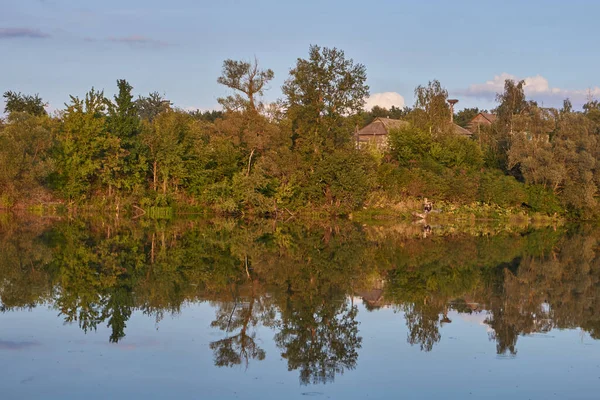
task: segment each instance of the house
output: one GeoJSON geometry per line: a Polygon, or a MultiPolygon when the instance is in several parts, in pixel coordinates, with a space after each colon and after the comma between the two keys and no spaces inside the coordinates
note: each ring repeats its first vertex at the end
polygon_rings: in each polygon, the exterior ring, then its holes
{"type": "Polygon", "coordinates": [[[458,136],[469,137],[473,136],[472,135],[472,132],[458,125],[459,124],[452,123],[452,129],[454,134],[458,136]]]}
{"type": "Polygon", "coordinates": [[[356,293],[362,300],[365,307],[368,311],[372,311],[383,307],[387,305],[383,295],[383,289],[370,289],[372,290],[357,291],[356,293]]]}
{"type": "MultiPolygon", "coordinates": [[[[357,147],[362,148],[370,144],[374,145],[379,149],[386,149],[388,146],[388,137],[390,130],[406,128],[410,126],[408,122],[396,119],[377,117],[372,122],[356,132],[357,147]]],[[[470,137],[472,136],[472,132],[459,126],[459,125],[452,123],[452,131],[456,136],[470,137]]]]}
{"type": "Polygon", "coordinates": [[[357,296],[361,297],[366,309],[370,311],[384,307],[390,304],[384,297],[384,288],[387,282],[383,279],[376,279],[367,286],[363,288],[354,292],[357,296]]]}
{"type": "Polygon", "coordinates": [[[481,126],[490,126],[496,121],[497,117],[495,114],[485,112],[481,112],[472,118],[468,125],[468,129],[472,132],[477,132],[481,126]]]}
{"type": "Polygon", "coordinates": [[[356,132],[356,139],[358,147],[361,148],[371,144],[380,149],[385,149],[388,145],[388,135],[390,130],[395,129],[400,129],[408,127],[409,123],[405,121],[394,119],[377,117],[372,122],[356,132]]]}

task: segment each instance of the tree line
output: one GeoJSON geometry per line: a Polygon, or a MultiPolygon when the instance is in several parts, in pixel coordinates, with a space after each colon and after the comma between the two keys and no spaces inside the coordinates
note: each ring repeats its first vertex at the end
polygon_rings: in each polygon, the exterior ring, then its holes
{"type": "MultiPolygon", "coordinates": [[[[407,198],[427,198],[459,204],[494,204],[502,207],[551,214],[566,214],[580,218],[594,218],[598,215],[597,197],[600,174],[597,164],[600,148],[596,138],[600,132],[600,102],[592,99],[576,112],[567,99],[561,110],[542,107],[524,95],[524,82],[506,81],[504,92],[497,95],[496,123],[476,130],[472,138],[458,137],[451,122],[447,91],[437,80],[416,87],[414,107],[363,110],[369,91],[365,66],[347,58],[341,49],[311,46],[307,58],[299,58],[282,87],[283,99],[267,104],[263,98],[275,74],[255,61],[225,60],[218,82],[231,94],[218,100],[223,111],[190,112],[178,108],[158,92],[135,98],[130,82],[117,80],[117,94],[112,98],[93,88],[83,97],[72,96],[64,108],[48,116],[42,97],[9,91],[4,93],[6,118],[0,122],[0,207],[6,208],[40,204],[60,203],[71,209],[82,207],[125,209],[169,206],[209,208],[221,213],[274,215],[310,209],[342,215],[375,204],[391,205],[407,198]],[[410,123],[409,127],[391,132],[388,149],[357,148],[355,130],[377,117],[400,118],[410,123]]],[[[456,114],[456,122],[465,125],[479,109],[465,109],[456,114]]]]}

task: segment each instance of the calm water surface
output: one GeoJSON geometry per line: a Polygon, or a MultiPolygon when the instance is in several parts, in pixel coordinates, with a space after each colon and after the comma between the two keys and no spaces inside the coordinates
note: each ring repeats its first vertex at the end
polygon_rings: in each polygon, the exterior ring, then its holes
{"type": "Polygon", "coordinates": [[[310,224],[261,222],[246,223],[230,220],[176,222],[42,219],[3,216],[0,220],[0,385],[2,399],[103,399],[107,398],[248,399],[328,398],[337,399],[437,398],[450,399],[597,399],[600,389],[600,230],[588,227],[443,226],[424,230],[421,225],[361,226],[345,220],[310,224]]]}

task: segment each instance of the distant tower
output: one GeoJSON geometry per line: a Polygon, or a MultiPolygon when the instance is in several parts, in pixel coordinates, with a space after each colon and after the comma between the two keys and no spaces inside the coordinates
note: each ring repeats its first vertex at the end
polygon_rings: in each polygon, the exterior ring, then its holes
{"type": "Polygon", "coordinates": [[[448,99],[447,101],[450,105],[450,109],[451,115],[450,122],[453,123],[454,105],[460,100],[454,99],[448,99]]]}

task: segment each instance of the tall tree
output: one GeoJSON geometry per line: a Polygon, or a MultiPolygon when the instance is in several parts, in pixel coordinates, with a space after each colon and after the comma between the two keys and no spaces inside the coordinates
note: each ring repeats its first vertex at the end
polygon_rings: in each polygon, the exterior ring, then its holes
{"type": "Polygon", "coordinates": [[[239,61],[228,59],[223,62],[222,74],[217,80],[217,82],[238,92],[232,95],[217,100],[227,111],[257,111],[262,108],[262,103],[257,100],[256,96],[263,96],[267,85],[274,77],[274,72],[270,69],[262,70],[259,67],[257,58],[253,62],[239,61]]]}
{"type": "Polygon", "coordinates": [[[109,128],[114,135],[121,139],[124,143],[124,147],[130,147],[131,143],[139,132],[140,120],[138,116],[138,108],[136,103],[133,99],[132,91],[133,87],[124,79],[117,80],[118,93],[114,97],[114,102],[107,101],[108,117],[109,128]]]}
{"type": "Polygon", "coordinates": [[[109,197],[112,193],[112,186],[122,190],[130,190],[143,185],[147,168],[143,147],[139,137],[141,130],[141,121],[138,114],[138,103],[134,101],[132,93],[133,88],[124,78],[117,81],[118,92],[113,101],[106,101],[108,114],[107,122],[108,138],[112,144],[105,152],[106,160],[103,164],[104,169],[110,168],[109,174],[112,182],[109,188],[109,197]]]}
{"type": "Polygon", "coordinates": [[[233,95],[218,99],[219,103],[223,106],[226,112],[230,113],[229,130],[236,131],[240,144],[246,148],[248,161],[246,175],[250,174],[253,161],[256,152],[262,153],[268,145],[269,139],[269,131],[268,122],[264,116],[259,114],[265,109],[261,97],[263,96],[268,84],[274,77],[274,72],[270,69],[260,69],[257,58],[253,62],[237,61],[229,59],[223,62],[222,74],[216,81],[221,84],[236,91],[233,95]]]}
{"type": "Polygon", "coordinates": [[[591,120],[595,125],[595,129],[597,133],[600,133],[600,101],[596,100],[590,98],[583,106],[584,114],[587,118],[591,120]]]}
{"type": "Polygon", "coordinates": [[[427,86],[420,85],[415,88],[415,103],[413,115],[413,123],[420,128],[436,134],[442,132],[447,131],[450,124],[450,109],[447,101],[448,95],[447,89],[443,88],[438,80],[434,80],[429,82],[427,86]]]}
{"type": "Polygon", "coordinates": [[[150,122],[154,121],[152,120],[161,113],[170,109],[172,105],[170,101],[166,99],[158,92],[153,92],[146,96],[141,96],[136,100],[136,104],[139,118],[150,122]]]}
{"type": "Polygon", "coordinates": [[[361,64],[355,64],[352,59],[346,59],[344,52],[336,48],[329,48],[312,45],[309,49],[309,59],[298,59],[282,89],[286,99],[286,105],[294,136],[294,146],[316,154],[347,146],[351,141],[355,127],[360,121],[360,117],[369,89],[366,83],[366,67],[361,64]]]}
{"type": "Polygon", "coordinates": [[[524,79],[516,83],[514,80],[506,79],[504,87],[504,92],[496,95],[496,100],[499,104],[496,110],[498,118],[498,122],[502,129],[507,133],[512,133],[514,130],[514,120],[516,116],[526,111],[528,105],[524,91],[525,83],[524,79]]]}
{"type": "Polygon", "coordinates": [[[176,190],[181,185],[188,174],[187,163],[192,156],[197,132],[193,119],[189,114],[178,111],[168,111],[161,114],[155,118],[152,124],[146,124],[142,140],[149,150],[149,154],[152,165],[153,189],[158,191],[159,181],[161,181],[161,191],[164,196],[168,193],[169,188],[176,190]]]}
{"type": "Polygon", "coordinates": [[[19,92],[8,91],[3,94],[5,101],[5,106],[4,113],[11,114],[17,112],[23,112],[38,116],[47,115],[45,108],[48,105],[40,98],[38,94],[34,95],[27,95],[19,92]]]}
{"type": "MultiPolygon", "coordinates": [[[[71,95],[71,104],[68,105],[63,118],[63,125],[58,137],[57,171],[59,178],[59,185],[65,198],[72,202],[77,202],[88,196],[92,184],[101,166],[101,155],[107,143],[106,126],[106,102],[103,92],[92,89],[86,95],[84,101],[71,95]]],[[[113,140],[110,145],[115,145],[113,140]]]]}
{"type": "Polygon", "coordinates": [[[42,185],[45,178],[52,172],[54,163],[51,157],[51,150],[56,129],[57,121],[44,115],[38,116],[22,112],[10,114],[6,125],[0,124],[0,197],[4,197],[3,201],[13,205],[15,201],[21,201],[37,197],[39,201],[45,192],[42,185]]]}

